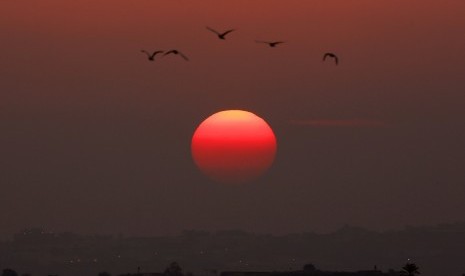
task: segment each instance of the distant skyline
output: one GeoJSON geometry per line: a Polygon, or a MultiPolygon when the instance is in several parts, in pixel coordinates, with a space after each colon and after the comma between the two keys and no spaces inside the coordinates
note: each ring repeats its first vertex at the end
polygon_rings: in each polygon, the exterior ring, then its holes
{"type": "Polygon", "coordinates": [[[174,261],[178,262],[184,272],[191,272],[195,275],[212,275],[211,271],[281,271],[286,272],[300,270],[307,264],[312,264],[318,269],[329,271],[367,271],[375,268],[379,271],[399,270],[408,262],[419,265],[422,275],[461,275],[465,267],[462,260],[465,247],[465,223],[420,227],[408,227],[399,231],[376,232],[357,227],[345,226],[333,232],[323,234],[309,233],[288,234],[279,236],[266,234],[249,233],[242,231],[222,231],[212,232],[191,230],[168,236],[146,237],[131,237],[120,235],[81,235],[73,233],[49,233],[40,229],[32,229],[16,234],[13,239],[7,242],[0,242],[0,258],[3,267],[13,267],[20,273],[31,272],[35,275],[46,275],[52,271],[57,274],[70,276],[95,275],[102,271],[107,271],[114,275],[135,271],[139,266],[143,272],[163,272],[168,264],[174,261]]]}
{"type": "Polygon", "coordinates": [[[311,231],[328,232],[347,224],[380,230],[465,220],[465,72],[464,1],[400,0],[323,1],[279,0],[202,0],[194,1],[130,0],[96,1],[21,0],[0,2],[0,203],[1,239],[25,227],[36,226],[81,233],[121,233],[129,235],[161,235],[178,233],[186,229],[241,229],[252,232],[281,234],[311,231]],[[190,142],[196,127],[211,114],[226,109],[248,110],[265,119],[276,133],[277,145],[276,161],[264,177],[245,185],[231,186],[212,182],[197,169],[191,157],[190,142]],[[142,51],[178,49],[190,58],[188,62],[177,56],[157,57],[150,63],[142,51]],[[218,39],[207,27],[220,30],[236,29],[224,40],[218,39]],[[321,59],[326,52],[336,53],[340,59],[338,65],[321,59]],[[257,41],[287,41],[273,49],[257,41]]]}

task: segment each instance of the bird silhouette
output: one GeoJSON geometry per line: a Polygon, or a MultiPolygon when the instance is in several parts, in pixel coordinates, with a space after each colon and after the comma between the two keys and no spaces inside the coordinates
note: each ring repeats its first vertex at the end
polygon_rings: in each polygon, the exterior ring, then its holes
{"type": "Polygon", "coordinates": [[[325,59],[329,57],[334,59],[336,65],[338,65],[339,61],[339,58],[333,53],[325,53],[323,57],[323,61],[327,60],[325,59]]]}
{"type": "Polygon", "coordinates": [[[163,53],[163,51],[155,51],[152,53],[150,53],[144,50],[141,50],[141,52],[146,54],[148,58],[149,61],[154,61],[155,56],[160,53],[163,53]]]}
{"type": "Polygon", "coordinates": [[[174,49],[169,51],[168,51],[162,56],[170,55],[168,54],[173,54],[181,56],[184,60],[189,61],[189,58],[185,55],[179,51],[174,49]]]}
{"type": "Polygon", "coordinates": [[[279,44],[286,43],[283,41],[275,41],[271,42],[267,41],[260,41],[256,40],[257,43],[262,43],[267,44],[271,47],[275,47],[279,44]]]}
{"type": "Polygon", "coordinates": [[[231,29],[226,31],[222,33],[219,32],[207,26],[206,29],[214,33],[218,36],[219,39],[225,40],[225,36],[230,33],[234,31],[235,31],[235,29],[231,29]]]}

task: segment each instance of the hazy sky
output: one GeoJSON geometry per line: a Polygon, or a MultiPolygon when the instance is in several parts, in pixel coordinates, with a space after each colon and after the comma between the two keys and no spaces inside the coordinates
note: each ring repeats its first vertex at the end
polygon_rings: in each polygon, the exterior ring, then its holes
{"type": "Polygon", "coordinates": [[[0,237],[30,226],[41,226],[60,231],[115,233],[152,235],[176,233],[185,229],[238,229],[270,233],[332,230],[346,224],[382,230],[410,225],[463,221],[465,206],[465,44],[465,1],[459,0],[220,0],[72,0],[0,0],[0,237]],[[190,155],[190,140],[197,125],[210,114],[230,108],[249,110],[266,119],[275,132],[278,142],[277,158],[269,172],[258,181],[240,186],[229,186],[209,181],[195,166],[190,155]],[[189,63],[173,56],[149,62],[140,50],[178,48],[191,58],[189,63]],[[237,28],[224,42],[205,29],[206,25],[220,30],[237,28]],[[327,50],[340,55],[340,66],[320,61],[327,50]],[[255,42],[261,40],[284,40],[288,42],[274,49],[255,42]]]}

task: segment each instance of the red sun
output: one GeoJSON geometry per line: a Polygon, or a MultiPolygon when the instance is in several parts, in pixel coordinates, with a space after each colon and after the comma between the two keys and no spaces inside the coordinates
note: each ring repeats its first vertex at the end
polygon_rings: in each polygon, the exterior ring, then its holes
{"type": "Polygon", "coordinates": [[[277,146],[275,136],[269,125],[261,118],[250,112],[239,110],[228,110],[216,113],[204,120],[198,127],[193,135],[191,147],[193,159],[198,167],[208,176],[216,181],[230,183],[243,183],[254,179],[261,175],[270,167],[274,160],[277,146]]]}

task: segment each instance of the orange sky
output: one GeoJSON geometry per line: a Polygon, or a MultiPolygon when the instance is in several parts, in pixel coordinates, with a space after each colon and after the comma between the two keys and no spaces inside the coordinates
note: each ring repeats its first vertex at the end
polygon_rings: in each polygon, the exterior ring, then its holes
{"type": "MultiPolygon", "coordinates": [[[[3,74],[13,82],[29,83],[33,87],[45,86],[39,94],[25,87],[24,96],[35,103],[39,102],[59,108],[64,104],[69,105],[107,101],[135,101],[135,106],[145,101],[148,95],[133,95],[127,100],[125,91],[104,92],[91,86],[85,91],[63,93],[67,85],[77,83],[84,88],[88,82],[105,85],[109,82],[144,82],[181,77],[187,88],[224,102],[241,105],[250,100],[246,89],[256,90],[255,86],[268,81],[270,76],[280,76],[283,87],[274,86],[277,90],[297,84],[301,88],[285,92],[295,99],[305,99],[312,89],[312,100],[326,102],[327,92],[322,89],[343,90],[338,87],[328,87],[327,67],[321,72],[320,55],[326,50],[340,53],[344,68],[332,74],[346,79],[340,85],[369,85],[373,82],[395,83],[400,82],[408,86],[408,79],[442,77],[452,82],[462,77],[464,40],[460,33],[465,20],[461,12],[465,7],[464,1],[447,1],[438,6],[435,1],[293,1],[284,4],[280,1],[210,1],[139,1],[135,3],[126,1],[28,1],[3,1],[0,13],[0,30],[3,34],[1,51],[9,54],[3,57],[3,74]],[[167,64],[163,70],[156,68],[156,72],[141,70],[141,59],[128,54],[143,48],[152,49],[180,47],[195,61],[187,65],[167,64]],[[238,32],[231,35],[231,41],[225,46],[203,28],[207,25],[220,29],[237,28],[238,32]],[[269,52],[253,42],[257,39],[290,41],[278,54],[269,52]],[[213,92],[203,92],[205,80],[209,80],[213,92]],[[48,87],[50,82],[63,88],[48,87]],[[225,87],[222,83],[235,79],[225,87]],[[212,67],[218,71],[211,75],[212,67]],[[226,90],[221,94],[216,90],[226,90]]],[[[349,99],[345,98],[348,93],[338,93],[334,101],[361,101],[372,105],[373,100],[392,101],[392,92],[372,91],[351,91],[349,99]],[[377,92],[379,99],[367,99],[377,92]]],[[[429,101],[431,96],[425,99],[423,91],[410,91],[394,97],[406,97],[406,101],[429,101]]],[[[4,104],[10,101],[17,102],[17,93],[5,95],[4,104]]],[[[461,99],[459,95],[451,94],[451,103],[461,99]]],[[[299,101],[280,99],[290,106],[299,101]]],[[[258,93],[257,101],[267,93],[258,93]]]]}

